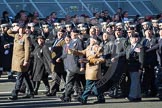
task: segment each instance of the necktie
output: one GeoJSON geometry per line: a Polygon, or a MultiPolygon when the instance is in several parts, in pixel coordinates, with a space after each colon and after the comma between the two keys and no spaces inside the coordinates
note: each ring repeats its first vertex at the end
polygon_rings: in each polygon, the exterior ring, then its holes
{"type": "Polygon", "coordinates": [[[135,46],[131,45],[131,49],[133,52],[134,47],[135,46]]]}
{"type": "Polygon", "coordinates": [[[131,45],[130,52],[132,53],[134,49],[134,47],[135,46],[131,45]]]}
{"type": "Polygon", "coordinates": [[[132,44],[131,46],[132,50],[134,47],[132,44]]]}
{"type": "Polygon", "coordinates": [[[57,44],[59,40],[60,39],[56,39],[56,40],[53,45],[54,48],[57,44]]]}
{"type": "Polygon", "coordinates": [[[70,45],[66,45],[66,46],[65,50],[67,54],[69,47],[69,46],[70,45]]]}

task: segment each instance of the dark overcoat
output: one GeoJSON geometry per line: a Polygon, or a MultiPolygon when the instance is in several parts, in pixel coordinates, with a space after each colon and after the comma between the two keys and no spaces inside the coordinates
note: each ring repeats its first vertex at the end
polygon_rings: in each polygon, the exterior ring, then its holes
{"type": "Polygon", "coordinates": [[[2,66],[4,69],[4,70],[9,71],[11,70],[12,59],[13,49],[13,42],[14,38],[9,36],[8,35],[7,33],[3,33],[3,35],[2,33],[0,37],[1,39],[1,57],[2,57],[1,61],[3,61],[2,66]],[[4,46],[4,45],[8,44],[9,44],[10,47],[5,49],[4,46]]]}
{"type": "Polygon", "coordinates": [[[137,44],[134,49],[131,49],[131,46],[129,45],[126,50],[126,55],[128,66],[129,73],[130,72],[137,72],[141,69],[143,68],[144,60],[144,50],[142,46],[143,45],[137,44]],[[135,50],[136,48],[140,49],[137,53],[135,50]]]}
{"type": "Polygon", "coordinates": [[[50,52],[45,44],[43,47],[38,45],[35,49],[32,55],[34,56],[34,63],[32,76],[32,80],[35,81],[39,81],[43,78],[47,76],[51,73],[51,66],[50,68],[52,61],[50,52]]]}
{"type": "Polygon", "coordinates": [[[56,59],[60,57],[62,54],[63,44],[64,46],[65,42],[63,38],[59,39],[57,39],[54,41],[54,45],[52,47],[52,58],[54,65],[54,67],[51,67],[54,69],[51,71],[58,73],[64,73],[64,68],[63,61],[59,62],[56,62],[56,59]]]}

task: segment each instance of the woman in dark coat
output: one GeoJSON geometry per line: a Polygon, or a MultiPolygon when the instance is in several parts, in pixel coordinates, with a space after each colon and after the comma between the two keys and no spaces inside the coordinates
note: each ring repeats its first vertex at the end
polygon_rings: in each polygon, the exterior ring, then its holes
{"type": "Polygon", "coordinates": [[[33,70],[32,79],[35,83],[34,91],[36,96],[38,93],[38,91],[40,84],[41,79],[45,85],[47,91],[46,93],[47,97],[50,92],[50,88],[48,80],[48,75],[50,74],[51,70],[51,68],[50,68],[52,60],[50,55],[50,51],[49,51],[47,46],[43,43],[45,43],[45,40],[43,36],[39,36],[37,37],[38,47],[37,45],[33,53],[34,59],[34,63],[33,70]]]}

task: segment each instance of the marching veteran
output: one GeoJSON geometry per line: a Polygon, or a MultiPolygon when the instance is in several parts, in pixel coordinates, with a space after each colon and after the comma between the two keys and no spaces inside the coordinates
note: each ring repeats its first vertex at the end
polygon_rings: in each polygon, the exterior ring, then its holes
{"type": "Polygon", "coordinates": [[[97,81],[101,78],[102,74],[101,76],[101,63],[105,62],[105,61],[102,57],[102,52],[103,52],[102,48],[98,45],[97,38],[98,37],[91,37],[90,40],[90,44],[86,49],[81,51],[77,51],[72,49],[69,49],[70,52],[75,55],[85,55],[86,57],[86,59],[81,59],[80,62],[82,62],[86,63],[85,78],[86,76],[86,85],[85,90],[82,95],[78,100],[79,101],[83,104],[86,104],[87,103],[87,99],[88,97],[91,93],[92,90],[93,92],[97,98],[99,100],[94,103],[104,103],[105,101],[104,97],[103,96],[101,92],[100,94],[100,92],[96,86],[97,81]]]}
{"type": "Polygon", "coordinates": [[[19,91],[21,86],[24,79],[25,78],[26,83],[29,88],[30,92],[24,97],[33,97],[33,89],[30,81],[29,76],[27,72],[29,67],[29,61],[30,51],[30,47],[29,34],[26,34],[25,32],[25,28],[23,27],[19,27],[21,26],[17,23],[13,23],[12,26],[12,28],[7,31],[8,35],[14,37],[14,45],[13,49],[12,64],[12,71],[17,72],[17,77],[15,87],[13,91],[12,92],[12,96],[8,98],[11,100],[16,100],[18,97],[18,93],[19,91]]]}
{"type": "Polygon", "coordinates": [[[139,44],[139,35],[140,34],[137,33],[133,34],[130,38],[130,46],[129,44],[126,50],[126,56],[128,65],[128,69],[131,81],[129,95],[127,99],[131,102],[136,102],[141,101],[141,87],[140,78],[143,70],[144,54],[143,48],[141,44],[139,44]]]}

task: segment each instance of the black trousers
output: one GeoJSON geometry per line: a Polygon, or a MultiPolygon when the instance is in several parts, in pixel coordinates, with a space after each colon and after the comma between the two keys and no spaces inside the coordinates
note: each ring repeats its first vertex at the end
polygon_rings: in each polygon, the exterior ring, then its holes
{"type": "Polygon", "coordinates": [[[155,82],[158,94],[159,94],[159,98],[162,99],[162,67],[160,67],[158,73],[157,74],[157,78],[156,76],[155,82]]]}
{"type": "MultiPolygon", "coordinates": [[[[45,86],[46,90],[46,92],[50,92],[50,88],[48,80],[48,77],[44,78],[42,80],[45,86]]],[[[38,90],[40,86],[41,81],[35,81],[34,84],[35,82],[34,88],[34,92],[38,92],[38,90]]]]}
{"type": "Polygon", "coordinates": [[[120,85],[122,90],[123,91],[126,89],[122,86],[125,85],[126,85],[124,80],[126,75],[127,68],[126,68],[127,66],[126,61],[123,57],[122,59],[119,58],[118,62],[113,63],[111,68],[110,66],[108,70],[103,77],[107,76],[108,74],[109,76],[109,71],[114,71],[113,75],[112,76],[108,81],[104,82],[102,86],[101,85],[100,89],[102,92],[106,92],[107,91],[115,86],[117,85],[115,84],[119,84],[120,81],[120,84],[121,84],[122,81],[122,85],[121,85],[120,85]]]}
{"type": "Polygon", "coordinates": [[[23,82],[23,80],[24,80],[27,87],[28,89],[29,87],[29,93],[32,94],[33,92],[33,88],[29,78],[29,76],[27,72],[17,72],[17,77],[15,87],[13,91],[12,92],[12,96],[13,96],[17,97],[18,95],[18,93],[20,89],[23,82]]]}
{"type": "MultiPolygon", "coordinates": [[[[65,92],[65,98],[71,98],[71,94],[73,93],[73,89],[74,85],[78,79],[79,78],[79,74],[78,73],[70,72],[69,72],[67,77],[69,78],[66,79],[65,92]]],[[[76,89],[78,89],[77,86],[76,89]]]]}
{"type": "Polygon", "coordinates": [[[51,74],[52,78],[51,89],[51,93],[55,93],[55,92],[59,91],[60,81],[61,83],[61,79],[62,77],[65,82],[66,78],[66,72],[62,73],[64,72],[60,73],[58,72],[54,72],[51,74]]]}
{"type": "MultiPolygon", "coordinates": [[[[30,64],[28,72],[29,77],[32,76],[33,68],[33,64],[34,66],[33,62],[34,62],[33,58],[31,58],[30,64]]],[[[26,87],[25,80],[24,80],[21,86],[20,91],[25,91],[23,92],[27,91],[27,93],[30,91],[29,88],[27,90],[26,87]]],[[[33,79],[32,81],[30,77],[30,81],[31,83],[33,88],[34,88],[35,82],[33,82],[33,79]]]]}
{"type": "Polygon", "coordinates": [[[149,89],[150,91],[150,95],[156,95],[157,91],[155,84],[155,73],[154,66],[149,65],[144,67],[145,69],[145,71],[143,75],[142,84],[142,93],[144,93],[148,94],[149,89]]]}

